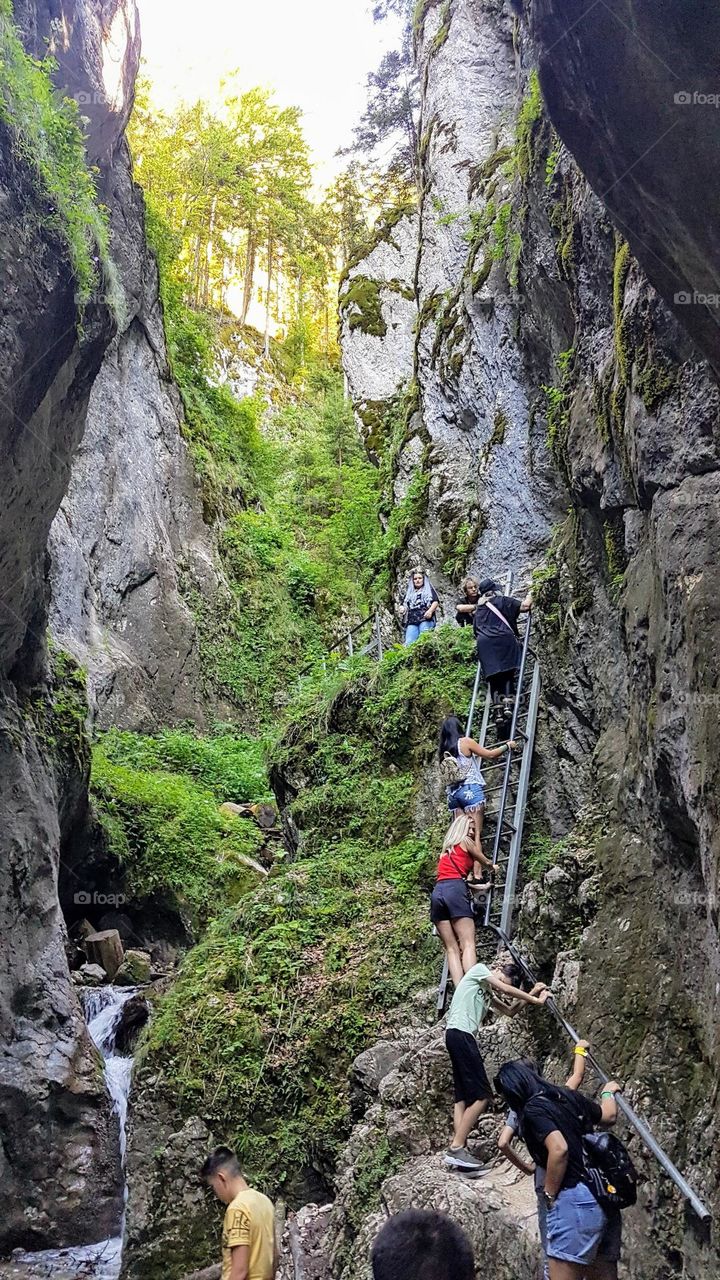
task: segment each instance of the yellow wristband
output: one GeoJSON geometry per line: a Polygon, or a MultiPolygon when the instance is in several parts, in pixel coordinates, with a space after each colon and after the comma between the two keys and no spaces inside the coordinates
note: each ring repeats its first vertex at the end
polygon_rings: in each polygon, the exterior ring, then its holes
{"type": "Polygon", "coordinates": [[[587,1049],[579,1045],[575,1047],[574,1052],[577,1056],[587,1057],[587,1049]]]}

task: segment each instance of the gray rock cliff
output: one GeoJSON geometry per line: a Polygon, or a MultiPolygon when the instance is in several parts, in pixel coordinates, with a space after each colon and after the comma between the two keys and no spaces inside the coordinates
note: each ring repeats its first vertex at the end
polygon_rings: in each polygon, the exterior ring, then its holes
{"type": "Polygon", "coordinates": [[[145,730],[182,720],[204,724],[196,624],[184,596],[190,586],[202,595],[212,593],[217,584],[210,531],[203,522],[201,504],[182,432],[182,407],[168,367],[155,261],[145,242],[142,195],[132,182],[128,149],[123,142],[119,158],[107,176],[108,202],[113,212],[113,244],[127,303],[127,321],[106,355],[91,392],[84,437],[74,460],[68,490],[51,530],[52,596],[50,619],[54,636],[88,669],[90,694],[99,725],[145,730]]]}

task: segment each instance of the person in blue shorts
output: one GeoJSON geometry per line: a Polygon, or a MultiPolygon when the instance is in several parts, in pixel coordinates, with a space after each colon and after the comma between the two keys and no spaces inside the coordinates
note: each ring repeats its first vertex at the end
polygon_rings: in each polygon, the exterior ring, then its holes
{"type": "MultiPolygon", "coordinates": [[[[513,1142],[518,1137],[523,1138],[522,1127],[517,1113],[509,1111],[498,1140],[499,1150],[512,1164],[528,1176],[533,1176],[538,1206],[538,1220],[543,1251],[547,1253],[547,1213],[544,1196],[545,1184],[545,1168],[525,1159],[513,1149],[513,1142]]],[[[606,1213],[608,1220],[607,1229],[599,1247],[595,1267],[601,1261],[609,1267],[608,1272],[597,1273],[610,1280],[617,1280],[617,1264],[620,1258],[621,1238],[621,1214],[618,1208],[606,1213]]],[[[584,1079],[587,1055],[588,1041],[581,1040],[575,1045],[573,1070],[565,1082],[565,1088],[575,1091],[579,1089],[584,1079]]],[[[547,1257],[543,1273],[543,1280],[550,1280],[547,1257]]],[[[526,1059],[526,1064],[536,1070],[536,1064],[526,1059]]]]}
{"type": "Polygon", "coordinates": [[[467,736],[458,717],[453,714],[446,718],[441,727],[438,754],[442,769],[450,768],[456,777],[446,788],[448,807],[457,817],[460,812],[477,814],[476,839],[481,840],[485,799],[485,781],[480,764],[480,760],[496,760],[518,747],[516,742],[505,742],[495,748],[486,748],[467,736]]]}
{"type": "Polygon", "coordinates": [[[600,1104],[582,1094],[547,1081],[524,1060],[515,1060],[503,1064],[495,1079],[495,1087],[518,1117],[523,1139],[534,1162],[545,1171],[543,1197],[546,1214],[546,1249],[550,1280],[615,1280],[618,1260],[608,1256],[619,1242],[617,1220],[600,1206],[587,1183],[582,1138],[598,1125],[611,1126],[619,1115],[615,1094],[621,1089],[617,1082],[611,1081],[603,1088],[600,1104]]]}

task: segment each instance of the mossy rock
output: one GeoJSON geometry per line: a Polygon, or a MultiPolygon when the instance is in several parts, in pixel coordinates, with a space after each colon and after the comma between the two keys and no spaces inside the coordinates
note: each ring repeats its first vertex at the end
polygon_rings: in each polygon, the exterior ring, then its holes
{"type": "Polygon", "coordinates": [[[340,310],[347,318],[350,331],[359,330],[364,333],[381,338],[386,336],[388,326],[383,316],[381,290],[384,283],[362,275],[355,275],[347,282],[340,297],[340,310]]]}

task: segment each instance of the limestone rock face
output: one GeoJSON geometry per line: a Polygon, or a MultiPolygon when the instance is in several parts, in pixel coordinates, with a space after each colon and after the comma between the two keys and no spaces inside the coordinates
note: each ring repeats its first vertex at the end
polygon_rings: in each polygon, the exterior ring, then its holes
{"type": "Polygon", "coordinates": [[[145,244],[143,198],[132,181],[127,143],[121,142],[112,167],[104,176],[107,202],[112,211],[113,247],[126,299],[126,323],[108,351],[91,391],[84,437],[75,458],[67,493],[51,530],[52,576],[51,626],[55,637],[88,669],[90,695],[100,725],[144,730],[179,721],[204,722],[196,623],[187,600],[190,591],[201,597],[211,595],[217,586],[210,531],[203,522],[201,504],[182,434],[182,408],[168,368],[155,260],[145,244]]]}
{"type": "MultiPolygon", "coordinates": [[[[101,1058],[90,1041],[67,965],[65,927],[58,900],[58,872],[63,853],[85,816],[89,764],[80,708],[66,720],[56,718],[53,701],[56,691],[46,654],[47,601],[46,562],[49,530],[67,487],[74,453],[82,436],[92,389],[115,331],[110,311],[100,295],[90,302],[79,328],[71,266],[64,243],[50,231],[47,202],[34,173],[17,158],[10,129],[0,125],[0,265],[3,281],[0,338],[3,353],[0,422],[0,567],[3,583],[0,611],[0,802],[3,818],[0,870],[0,1129],[2,1133],[0,1251],[90,1243],[117,1234],[123,1213],[118,1126],[104,1082],[101,1058]]],[[[65,91],[76,96],[88,123],[88,153],[106,174],[128,168],[121,138],[130,108],[139,52],[137,16],[133,0],[108,0],[100,6],[83,0],[18,0],[13,10],[29,51],[37,57],[54,54],[65,91]],[[107,86],[112,63],[113,91],[107,86]]]]}
{"type": "Polygon", "coordinates": [[[84,801],[87,776],[34,739],[24,697],[17,701],[9,682],[3,681],[0,705],[0,800],[3,816],[3,852],[0,876],[0,1130],[3,1136],[0,1164],[3,1210],[0,1222],[0,1256],[18,1246],[39,1248],[93,1242],[117,1233],[123,1208],[118,1128],[105,1087],[101,1060],[89,1037],[74,987],[69,978],[63,943],[65,931],[56,889],[61,845],[84,801]]]}
{"type": "Polygon", "coordinates": [[[417,315],[415,276],[418,245],[418,225],[416,216],[407,214],[377,233],[375,245],[362,260],[349,268],[340,293],[341,341],[343,364],[348,387],[370,449],[377,449],[379,442],[375,437],[377,419],[384,404],[412,379],[415,343],[414,332],[417,315]]]}
{"type": "Polygon", "coordinates": [[[199,1183],[198,1171],[205,1157],[215,1144],[212,1135],[198,1118],[181,1123],[153,1098],[152,1082],[148,1081],[142,1093],[131,1098],[128,1137],[128,1173],[129,1191],[123,1265],[123,1274],[138,1280],[152,1280],[160,1276],[184,1276],[193,1265],[199,1269],[213,1264],[218,1254],[221,1226],[221,1208],[215,1208],[199,1183]]]}
{"type": "Polygon", "coordinates": [[[582,0],[532,0],[532,26],[538,45],[543,90],[556,128],[663,298],[669,303],[717,371],[720,367],[720,336],[717,323],[720,238],[714,213],[720,196],[720,176],[717,163],[717,78],[713,52],[720,39],[720,15],[714,5],[688,6],[681,0],[673,0],[660,8],[644,0],[608,0],[591,8],[582,0]]]}

